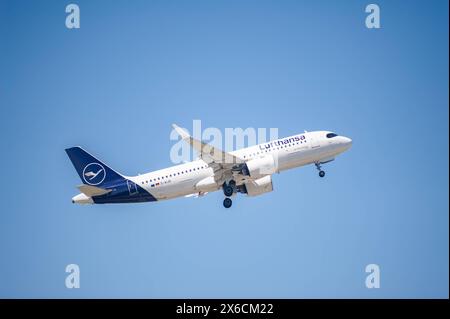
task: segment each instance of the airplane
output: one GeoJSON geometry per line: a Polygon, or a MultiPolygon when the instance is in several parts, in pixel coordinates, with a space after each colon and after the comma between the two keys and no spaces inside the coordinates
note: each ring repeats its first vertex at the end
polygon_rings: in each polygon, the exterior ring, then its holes
{"type": "Polygon", "coordinates": [[[188,132],[173,123],[173,127],[183,140],[199,153],[199,158],[194,161],[135,176],[127,176],[119,173],[108,166],[103,162],[91,155],[80,147],[73,147],[65,150],[83,183],[77,188],[82,192],[72,198],[72,203],[84,204],[131,203],[161,201],[184,196],[188,197],[193,196],[200,197],[214,191],[222,190],[224,194],[223,206],[229,209],[232,205],[232,197],[239,193],[249,196],[256,196],[273,191],[272,174],[307,165],[314,164],[321,178],[325,176],[322,165],[334,160],[336,156],[348,150],[352,144],[351,139],[329,131],[322,131],[306,132],[230,152],[223,151],[211,145],[191,137],[188,132]]]}

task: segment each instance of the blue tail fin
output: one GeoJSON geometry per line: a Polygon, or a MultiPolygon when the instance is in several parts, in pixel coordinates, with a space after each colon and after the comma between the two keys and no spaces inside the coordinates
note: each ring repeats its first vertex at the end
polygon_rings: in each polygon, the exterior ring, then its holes
{"type": "Polygon", "coordinates": [[[73,147],[65,150],[73,164],[83,183],[89,185],[101,187],[121,180],[125,180],[123,176],[110,168],[102,162],[91,155],[79,147],[73,147]]]}

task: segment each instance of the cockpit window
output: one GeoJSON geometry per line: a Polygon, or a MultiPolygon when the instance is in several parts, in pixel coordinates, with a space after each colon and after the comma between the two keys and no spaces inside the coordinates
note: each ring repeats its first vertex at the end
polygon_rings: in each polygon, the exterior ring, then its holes
{"type": "Polygon", "coordinates": [[[337,134],[333,133],[329,133],[325,136],[328,138],[332,138],[338,136],[337,134]]]}

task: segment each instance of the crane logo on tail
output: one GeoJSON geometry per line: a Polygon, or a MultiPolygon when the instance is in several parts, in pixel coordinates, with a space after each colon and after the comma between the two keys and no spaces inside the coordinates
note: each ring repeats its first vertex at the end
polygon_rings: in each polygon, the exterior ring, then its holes
{"type": "Polygon", "coordinates": [[[86,183],[93,186],[101,184],[105,179],[106,175],[106,172],[104,168],[101,164],[97,163],[89,163],[83,170],[83,178],[86,183]]]}

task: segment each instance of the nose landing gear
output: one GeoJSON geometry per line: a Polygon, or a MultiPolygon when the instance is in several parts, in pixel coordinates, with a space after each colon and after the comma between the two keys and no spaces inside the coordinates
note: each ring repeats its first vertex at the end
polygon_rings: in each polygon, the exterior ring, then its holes
{"type": "Polygon", "coordinates": [[[316,163],[315,164],[315,165],[317,169],[318,171],[319,169],[319,175],[322,179],[325,175],[325,170],[324,172],[321,168],[321,164],[318,162],[316,163]]]}

